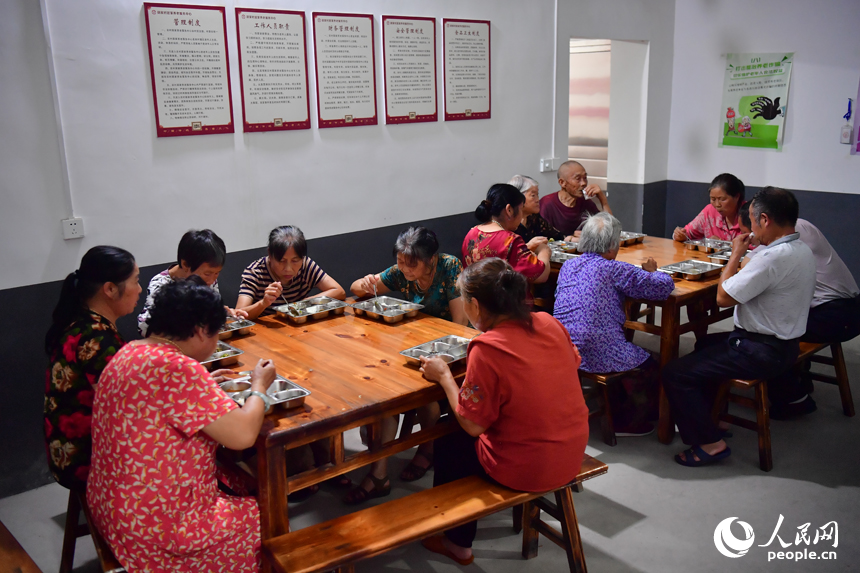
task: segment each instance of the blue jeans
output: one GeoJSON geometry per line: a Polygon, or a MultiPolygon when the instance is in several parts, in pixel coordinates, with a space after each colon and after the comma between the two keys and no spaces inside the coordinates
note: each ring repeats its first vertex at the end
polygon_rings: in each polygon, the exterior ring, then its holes
{"type": "MultiPolygon", "coordinates": [[[[737,328],[734,332],[711,334],[697,342],[695,351],[668,364],[663,370],[662,377],[663,386],[671,406],[672,413],[684,443],[695,446],[717,442],[723,436],[711,416],[714,397],[719,384],[731,378],[750,379],[771,378],[791,367],[797,358],[799,351],[797,340],[784,341],[771,336],[756,335],[737,328]]],[[[804,392],[799,380],[788,380],[784,383],[767,384],[771,402],[789,403],[803,396],[804,392]]]]}

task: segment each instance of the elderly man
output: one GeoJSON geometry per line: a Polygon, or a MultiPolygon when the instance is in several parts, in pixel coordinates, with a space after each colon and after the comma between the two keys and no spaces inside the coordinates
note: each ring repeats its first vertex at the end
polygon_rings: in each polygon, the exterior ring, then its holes
{"type": "Polygon", "coordinates": [[[609,213],[599,213],[589,218],[585,224],[577,248],[583,255],[564,263],[559,274],[554,315],[567,329],[582,358],[581,370],[599,373],[634,371],[612,390],[610,405],[617,423],[616,436],[636,436],[650,434],[654,428],[647,420],[657,418],[657,363],[648,352],[625,339],[623,326],[625,321],[624,302],[626,297],[650,300],[665,300],[674,289],[674,282],[669,275],[656,271],[658,265],[651,257],[640,268],[615,260],[619,250],[621,223],[609,213]]]}
{"type": "Polygon", "coordinates": [[[540,199],[540,215],[564,235],[573,235],[589,215],[600,211],[590,198],[595,197],[600,201],[603,212],[612,213],[607,199],[603,191],[596,184],[589,185],[585,168],[580,163],[571,160],[562,164],[558,171],[560,190],[540,199]]]}
{"type": "MultiPolygon", "coordinates": [[[[816,271],[815,289],[807,321],[805,334],[801,337],[801,341],[820,343],[846,342],[860,335],[860,289],[850,271],[820,230],[810,222],[799,218],[795,227],[800,239],[811,249],[815,259],[816,271]]],[[[774,419],[786,419],[815,411],[817,407],[813,399],[808,395],[804,400],[794,403],[781,405],[776,403],[771,409],[770,417],[774,419]]],[[[750,233],[750,223],[749,210],[741,209],[739,223],[742,232],[750,233]]],[[[751,259],[759,250],[747,253],[747,260],[751,259]]],[[[788,371],[781,376],[797,376],[793,371],[788,371]]]]}
{"type": "MultiPolygon", "coordinates": [[[[754,379],[774,376],[789,369],[797,359],[800,338],[804,333],[815,286],[815,261],[811,249],[800,240],[795,228],[799,209],[795,195],[783,189],[767,187],[755,195],[749,205],[751,229],[761,244],[756,250],[756,255],[738,272],[740,260],[748,250],[750,234],[741,234],[733,240],[732,255],[720,277],[716,302],[722,307],[734,307],[734,332],[710,335],[698,342],[696,351],[669,364],[663,371],[663,385],[683,441],[693,447],[675,456],[677,463],[688,466],[706,465],[728,457],[731,452],[711,415],[710,395],[714,384],[731,378],[754,379]]],[[[769,394],[774,407],[800,402],[807,397],[797,379],[769,384],[769,394]]]]}

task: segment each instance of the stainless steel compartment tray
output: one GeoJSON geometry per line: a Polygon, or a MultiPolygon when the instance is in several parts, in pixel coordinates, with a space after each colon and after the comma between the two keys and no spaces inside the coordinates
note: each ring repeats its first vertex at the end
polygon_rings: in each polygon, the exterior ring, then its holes
{"type": "Polygon", "coordinates": [[[310,318],[318,319],[327,317],[330,314],[343,314],[345,308],[349,306],[346,302],[323,296],[321,296],[273,307],[279,317],[286,318],[298,324],[306,322],[310,318]]]}
{"type": "Polygon", "coordinates": [[[380,296],[359,302],[351,303],[357,317],[365,313],[369,318],[381,319],[388,323],[393,323],[401,320],[405,317],[415,317],[420,309],[424,308],[422,304],[413,303],[386,296],[380,296]]]}
{"type": "Polygon", "coordinates": [[[714,239],[704,239],[700,240],[689,240],[685,242],[685,247],[689,250],[696,250],[707,253],[713,253],[721,250],[730,249],[732,245],[731,241],[726,241],[714,239]]]}
{"type": "Polygon", "coordinates": [[[683,278],[686,280],[701,280],[713,277],[719,275],[722,270],[723,266],[718,264],[695,260],[688,260],[661,267],[658,270],[668,273],[677,278],[683,278]]]}
{"type": "Polygon", "coordinates": [[[208,358],[200,363],[208,367],[223,366],[229,365],[238,362],[238,356],[245,352],[219,340],[215,352],[208,358]]]}
{"type": "Polygon", "coordinates": [[[420,356],[438,356],[442,358],[450,364],[460,363],[466,359],[467,350],[470,339],[452,335],[450,335],[409,348],[400,352],[410,364],[420,365],[420,356]]]}
{"type": "Polygon", "coordinates": [[[227,339],[234,335],[245,335],[249,333],[251,329],[256,323],[246,319],[236,319],[228,316],[227,322],[219,333],[219,338],[223,340],[227,339]]]}
{"type": "MultiPolygon", "coordinates": [[[[724,250],[718,251],[711,254],[710,253],[708,257],[711,262],[716,264],[725,265],[731,257],[732,253],[732,249],[726,249],[724,250]]],[[[740,258],[743,260],[744,256],[740,258]]]]}
{"type": "Polygon", "coordinates": [[[551,262],[559,263],[563,263],[571,259],[576,258],[580,255],[561,251],[552,251],[550,258],[551,262]]]}
{"type": "Polygon", "coordinates": [[[578,244],[577,242],[554,241],[550,241],[547,243],[551,250],[555,251],[570,252],[575,252],[578,244]]]}
{"type": "MultiPolygon", "coordinates": [[[[301,406],[304,404],[306,398],[311,392],[295,383],[277,374],[275,380],[266,392],[270,398],[273,406],[278,406],[284,409],[289,409],[301,406]]],[[[243,407],[245,399],[250,395],[250,389],[232,394],[231,398],[243,407]]],[[[250,371],[246,372],[241,372],[239,377],[231,381],[250,380],[250,371]]]]}
{"type": "Polygon", "coordinates": [[[637,243],[642,243],[647,235],[641,233],[629,232],[622,231],[620,238],[620,246],[629,246],[633,245],[637,243]]]}

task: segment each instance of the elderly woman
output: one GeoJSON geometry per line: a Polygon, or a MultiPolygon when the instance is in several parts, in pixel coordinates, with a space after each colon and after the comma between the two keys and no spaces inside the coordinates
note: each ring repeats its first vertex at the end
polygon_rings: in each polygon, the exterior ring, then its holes
{"type": "Polygon", "coordinates": [[[89,249],[81,261],[80,268],[67,276],[63,284],[59,300],[53,312],[53,320],[45,340],[45,350],[49,357],[44,410],[44,422],[49,468],[55,480],[67,489],[82,492],[86,489],[92,447],[91,424],[94,394],[104,368],[124,344],[115,324],[117,319],[133,312],[142,291],[139,281],[139,271],[134,258],[127,250],[109,246],[99,246],[89,249]]]}
{"type": "Polygon", "coordinates": [[[647,423],[648,418],[657,419],[657,363],[648,352],[625,339],[623,326],[625,321],[624,302],[626,297],[649,300],[665,300],[674,289],[674,282],[669,275],[656,271],[657,263],[650,257],[640,268],[615,260],[619,250],[621,223],[609,213],[599,213],[589,218],[585,224],[577,248],[582,255],[563,264],[558,279],[554,315],[568,330],[582,357],[581,369],[588,372],[603,373],[637,370],[624,380],[623,387],[615,387],[610,406],[616,415],[619,436],[645,435],[653,431],[653,426],[647,423]],[[629,399],[623,395],[626,389],[629,399]]]}
{"type": "MultiPolygon", "coordinates": [[[[531,313],[525,301],[528,284],[524,277],[503,260],[488,257],[468,266],[460,276],[459,283],[466,314],[474,326],[483,333],[469,344],[466,376],[461,389],[456,383],[447,364],[439,358],[421,359],[424,377],[442,386],[461,430],[437,440],[437,464],[434,487],[471,475],[479,475],[514,489],[533,492],[549,491],[569,483],[579,472],[588,436],[588,417],[577,375],[580,359],[563,326],[547,313],[531,313]]],[[[477,531],[477,522],[471,522],[422,541],[427,549],[447,556],[463,566],[473,561],[471,546],[477,531]]]]}
{"type": "MultiPolygon", "coordinates": [[[[439,246],[435,233],[423,227],[411,227],[399,234],[394,246],[395,265],[378,274],[371,274],[355,281],[351,286],[352,293],[359,297],[374,293],[374,285],[377,295],[399,290],[407,300],[424,305],[424,312],[433,316],[465,325],[468,321],[463,310],[463,302],[456,284],[463,267],[456,257],[438,252],[439,246]]],[[[390,494],[390,481],[388,477],[388,459],[384,458],[372,464],[370,471],[361,483],[345,495],[344,502],[351,505],[361,503],[369,499],[390,494]]],[[[421,445],[410,464],[399,475],[403,481],[415,481],[424,476],[433,463],[433,441],[421,445]]],[[[433,427],[440,417],[440,406],[436,403],[417,409],[422,428],[433,427]]],[[[382,441],[387,442],[395,438],[398,425],[398,417],[390,417],[382,421],[382,441]]]]}
{"type": "Polygon", "coordinates": [[[95,397],[93,425],[93,457],[87,497],[95,522],[121,564],[130,571],[259,571],[261,541],[259,508],[254,497],[227,497],[219,492],[215,472],[215,453],[219,444],[238,451],[253,446],[270,405],[266,391],[276,375],[272,361],[260,361],[251,374],[251,393],[241,408],[221,390],[215,380],[199,362],[214,353],[226,313],[219,294],[195,280],[180,280],[164,285],[157,295],[149,324],[149,337],[124,346],[105,369],[95,397]]]}
{"type": "Polygon", "coordinates": [[[710,204],[705,207],[694,220],[685,226],[676,228],[673,234],[673,239],[680,242],[709,238],[730,241],[742,233],[739,224],[739,206],[744,203],[745,187],[742,181],[732,174],[724,173],[714,178],[709,188],[710,204]]]}
{"type": "MultiPolygon", "coordinates": [[[[466,267],[485,258],[497,257],[507,261],[511,266],[525,277],[529,283],[538,284],[546,282],[550,273],[550,251],[545,237],[535,237],[527,245],[521,237],[514,232],[522,222],[525,197],[516,187],[508,184],[495,184],[487,191],[487,196],[475,210],[475,216],[481,224],[472,228],[465,237],[462,248],[463,259],[466,267]]],[[[531,302],[531,294],[527,293],[528,302],[531,302]]]]}
{"type": "Polygon", "coordinates": [[[508,183],[519,190],[526,197],[522,208],[523,218],[522,222],[515,231],[528,244],[536,237],[544,237],[548,239],[560,241],[567,239],[573,239],[573,236],[566,237],[540,215],[540,199],[538,182],[530,177],[522,175],[515,175],[508,183]]]}
{"type": "Polygon", "coordinates": [[[242,310],[252,319],[262,315],[269,315],[274,313],[272,306],[293,302],[306,298],[314,288],[320,289],[320,295],[342,300],[345,298],[345,292],[338,282],[328,275],[311,259],[307,256],[307,243],[301,230],[294,226],[280,226],[270,232],[268,243],[268,254],[250,264],[243,273],[236,310],[242,310]]]}

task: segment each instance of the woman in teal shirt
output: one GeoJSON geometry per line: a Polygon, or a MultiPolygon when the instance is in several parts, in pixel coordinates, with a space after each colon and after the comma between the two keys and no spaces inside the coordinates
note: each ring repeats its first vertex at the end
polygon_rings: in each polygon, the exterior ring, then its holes
{"type": "MultiPolygon", "coordinates": [[[[468,322],[461,297],[456,285],[463,266],[457,257],[438,252],[439,246],[435,233],[423,227],[410,227],[399,235],[395,243],[394,252],[397,263],[379,274],[371,274],[355,281],[351,286],[352,293],[360,298],[374,293],[374,284],[378,295],[398,290],[406,300],[424,305],[423,313],[464,325],[468,322]]],[[[388,477],[388,459],[382,459],[372,464],[370,472],[361,483],[346,495],[344,502],[351,505],[361,503],[369,499],[385,496],[390,493],[390,481],[388,477]]],[[[433,442],[421,444],[411,463],[401,472],[401,479],[408,482],[420,479],[433,464],[433,442]]],[[[418,417],[423,430],[432,427],[438,421],[440,414],[438,402],[418,409],[418,417]]],[[[399,418],[395,416],[382,420],[382,441],[387,442],[395,439],[399,418]]]]}

